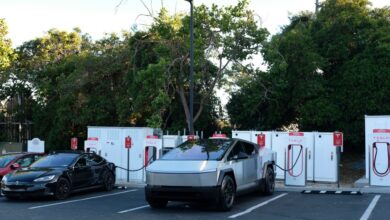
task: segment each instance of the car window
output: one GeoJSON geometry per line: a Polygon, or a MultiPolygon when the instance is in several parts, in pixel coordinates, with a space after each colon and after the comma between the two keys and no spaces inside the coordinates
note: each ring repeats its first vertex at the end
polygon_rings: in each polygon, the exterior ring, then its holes
{"type": "Polygon", "coordinates": [[[4,168],[12,161],[18,156],[16,155],[2,155],[4,156],[0,156],[0,168],[4,168]]]}
{"type": "Polygon", "coordinates": [[[175,148],[166,153],[160,160],[220,160],[224,156],[226,151],[230,148],[232,141],[231,139],[201,139],[199,140],[195,140],[187,141],[175,148]]]}
{"type": "Polygon", "coordinates": [[[70,166],[79,155],[80,154],[67,154],[63,153],[65,154],[54,154],[45,156],[41,158],[37,161],[32,164],[31,167],[47,167],[70,166]]]}
{"type": "Polygon", "coordinates": [[[87,160],[87,165],[88,165],[92,166],[99,165],[103,162],[103,158],[102,158],[99,156],[95,154],[89,154],[89,156],[88,154],[86,158],[87,160]]]}
{"type": "Polygon", "coordinates": [[[241,141],[238,141],[230,152],[228,156],[228,160],[232,160],[239,157],[237,156],[243,153],[245,153],[246,154],[243,148],[243,145],[241,141]]]}
{"type": "Polygon", "coordinates": [[[85,167],[87,164],[87,160],[85,155],[84,155],[80,157],[75,164],[75,167],[85,167]]]}
{"type": "Polygon", "coordinates": [[[250,143],[244,142],[240,142],[242,143],[244,152],[249,155],[255,155],[256,153],[256,149],[254,145],[250,143]]]}
{"type": "Polygon", "coordinates": [[[45,155],[41,154],[36,154],[34,155],[33,156],[33,160],[36,161],[43,157],[45,155]]]}
{"type": "Polygon", "coordinates": [[[17,160],[16,159],[16,163],[17,163],[22,167],[27,167],[29,166],[34,162],[33,157],[34,156],[29,155],[27,156],[26,156],[17,160]]]}

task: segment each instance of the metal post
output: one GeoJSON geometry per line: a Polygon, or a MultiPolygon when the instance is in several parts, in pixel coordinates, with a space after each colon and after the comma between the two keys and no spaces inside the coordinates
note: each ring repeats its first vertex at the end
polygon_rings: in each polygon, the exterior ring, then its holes
{"type": "Polygon", "coordinates": [[[340,152],[340,148],[342,147],[337,147],[337,187],[340,188],[340,155],[341,157],[340,152]]]}
{"type": "Polygon", "coordinates": [[[191,9],[190,28],[190,57],[191,61],[190,68],[190,134],[192,135],[194,134],[193,115],[193,103],[194,97],[193,90],[194,84],[193,80],[194,62],[194,37],[193,28],[194,30],[193,21],[193,0],[190,0],[191,9]]]}
{"type": "Polygon", "coordinates": [[[130,150],[128,147],[127,152],[127,182],[129,182],[129,172],[130,166],[129,168],[130,163],[129,162],[130,154],[130,150]]]}

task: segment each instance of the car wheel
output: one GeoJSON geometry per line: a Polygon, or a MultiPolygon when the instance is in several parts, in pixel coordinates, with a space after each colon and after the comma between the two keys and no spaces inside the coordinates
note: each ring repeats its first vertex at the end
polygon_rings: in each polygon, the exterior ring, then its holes
{"type": "Polygon", "coordinates": [[[230,210],[233,206],[235,199],[235,195],[236,191],[234,182],[232,178],[228,175],[227,175],[223,178],[220,190],[219,201],[219,207],[222,211],[226,211],[230,210]]]}
{"type": "Polygon", "coordinates": [[[107,171],[103,178],[104,190],[109,191],[110,191],[114,188],[115,182],[114,176],[111,172],[107,171]]]}
{"type": "Polygon", "coordinates": [[[159,209],[164,208],[166,207],[168,202],[167,200],[155,199],[151,199],[147,201],[152,208],[154,208],[159,209]]]}
{"type": "Polygon", "coordinates": [[[55,199],[60,200],[62,200],[68,197],[70,193],[70,184],[68,180],[64,178],[59,178],[57,182],[55,193],[54,195],[55,199]]]}
{"type": "Polygon", "coordinates": [[[264,181],[264,189],[263,193],[266,195],[272,195],[274,191],[275,187],[275,178],[274,171],[271,167],[267,167],[265,180],[264,181]]]}

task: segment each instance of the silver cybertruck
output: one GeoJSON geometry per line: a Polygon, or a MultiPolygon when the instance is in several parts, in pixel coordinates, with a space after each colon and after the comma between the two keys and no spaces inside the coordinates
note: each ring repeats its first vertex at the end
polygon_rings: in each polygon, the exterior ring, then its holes
{"type": "Polygon", "coordinates": [[[162,208],[166,206],[169,201],[209,201],[215,203],[220,210],[226,211],[231,209],[234,203],[237,194],[253,191],[260,191],[267,195],[273,194],[275,184],[275,169],[276,153],[266,148],[259,148],[259,145],[239,139],[222,137],[217,138],[189,140],[170,151],[161,158],[148,166],[146,170],[146,179],[145,194],[146,200],[152,208],[162,208]]]}

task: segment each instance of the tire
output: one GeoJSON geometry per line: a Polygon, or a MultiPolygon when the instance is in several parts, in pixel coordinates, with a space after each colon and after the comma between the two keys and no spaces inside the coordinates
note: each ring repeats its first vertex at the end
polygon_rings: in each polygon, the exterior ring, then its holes
{"type": "Polygon", "coordinates": [[[275,179],[274,170],[269,166],[268,166],[266,171],[266,175],[264,180],[264,184],[263,193],[265,195],[272,195],[274,191],[275,187],[275,179]]]}
{"type": "Polygon", "coordinates": [[[168,202],[167,200],[155,199],[151,199],[147,200],[147,201],[152,208],[157,209],[161,209],[166,207],[168,202]]]}
{"type": "Polygon", "coordinates": [[[220,190],[218,206],[221,211],[230,211],[233,206],[235,199],[236,193],[236,189],[234,181],[231,176],[227,175],[223,178],[220,190]]]}
{"type": "Polygon", "coordinates": [[[113,174],[109,171],[107,171],[103,178],[103,182],[104,188],[105,191],[109,191],[113,190],[115,183],[115,178],[113,174]]]}
{"type": "Polygon", "coordinates": [[[60,200],[66,199],[69,195],[71,191],[71,187],[69,181],[66,179],[61,177],[61,178],[58,179],[54,195],[55,199],[60,200]]]}

